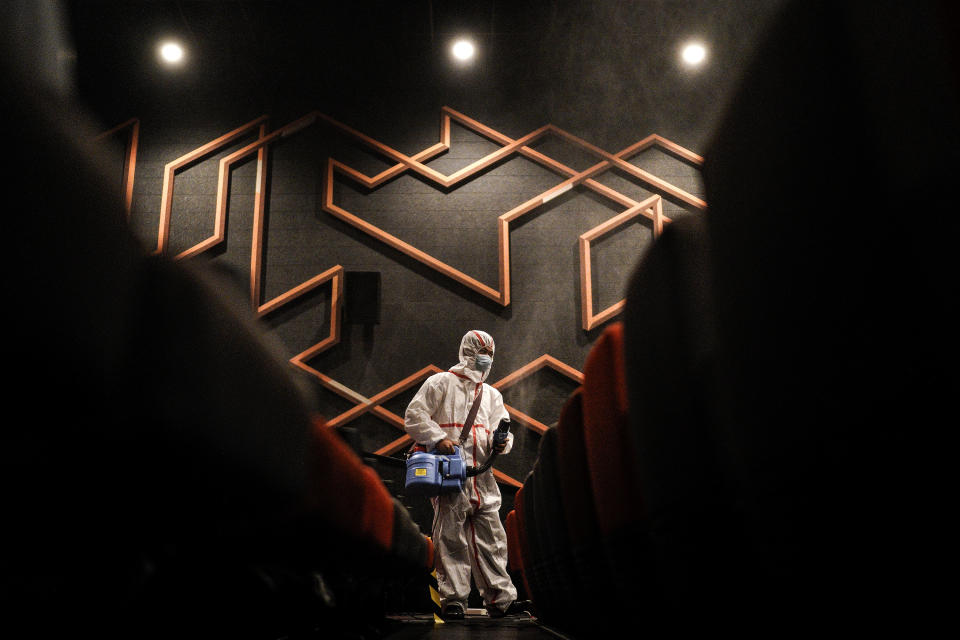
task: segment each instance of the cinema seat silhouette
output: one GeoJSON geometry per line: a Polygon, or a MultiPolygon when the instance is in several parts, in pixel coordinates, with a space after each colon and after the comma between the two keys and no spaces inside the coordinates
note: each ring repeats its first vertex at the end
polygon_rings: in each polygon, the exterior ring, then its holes
{"type": "Polygon", "coordinates": [[[598,620],[598,610],[638,610],[654,606],[648,564],[645,511],[637,489],[634,443],[628,430],[621,323],[608,326],[587,356],[583,384],[572,393],[562,408],[557,425],[546,432],[541,440],[539,455],[515,502],[515,517],[509,517],[514,537],[521,540],[520,562],[539,616],[547,623],[574,633],[603,628],[604,620],[598,620]]]}
{"type": "Polygon", "coordinates": [[[574,604],[572,591],[576,589],[573,571],[573,562],[562,504],[563,497],[559,490],[559,476],[556,457],[556,428],[550,428],[542,435],[537,461],[524,484],[523,515],[529,546],[529,552],[524,559],[526,574],[533,590],[537,595],[537,613],[547,623],[561,621],[569,607],[574,604]]]}
{"type": "Polygon", "coordinates": [[[624,336],[630,409],[629,428],[635,447],[634,474],[640,481],[648,522],[651,560],[649,577],[665,600],[674,603],[699,602],[691,611],[674,611],[679,620],[695,614],[720,619],[734,608],[720,604],[742,570],[727,559],[742,556],[737,549],[746,543],[738,528],[736,507],[726,501],[728,490],[718,457],[719,444],[711,392],[715,352],[714,314],[710,305],[710,271],[705,221],[699,218],[677,220],[667,227],[637,267],[629,284],[624,336]]]}
{"type": "Polygon", "coordinates": [[[624,330],[622,321],[607,326],[588,355],[585,363],[582,396],[583,437],[587,468],[597,526],[597,547],[604,556],[610,573],[609,591],[619,595],[625,607],[632,602],[652,606],[655,594],[650,593],[649,556],[647,533],[647,515],[637,462],[636,445],[629,428],[627,384],[624,359],[624,330]]]}
{"type": "Polygon", "coordinates": [[[507,537],[508,553],[507,569],[515,586],[518,590],[518,599],[530,599],[529,588],[526,584],[526,579],[523,573],[523,561],[518,528],[515,496],[514,507],[507,514],[504,520],[504,526],[507,537]]]}
{"type": "Polygon", "coordinates": [[[942,417],[955,414],[957,339],[955,240],[958,234],[955,195],[948,188],[960,163],[960,76],[957,72],[958,12],[951,2],[786,1],[764,34],[710,142],[702,172],[709,210],[702,219],[674,220],[644,257],[627,289],[624,320],[631,431],[637,442],[638,472],[650,520],[657,579],[675,620],[707,619],[711,630],[762,624],[766,635],[839,624],[858,633],[935,626],[943,597],[928,567],[938,567],[950,551],[936,539],[947,499],[938,472],[950,466],[935,458],[945,445],[942,417]]]}
{"type": "Polygon", "coordinates": [[[32,162],[13,164],[9,179],[34,196],[27,214],[11,218],[7,236],[18,272],[4,290],[20,304],[10,323],[3,363],[15,374],[5,387],[9,398],[32,399],[30,418],[2,432],[0,475],[8,549],[0,576],[6,628],[56,635],[91,629],[103,637],[173,637],[187,635],[274,637],[311,627],[319,614],[327,623],[357,624],[359,619],[337,613],[352,606],[368,621],[380,594],[351,590],[350,584],[374,584],[393,575],[420,575],[432,565],[432,548],[404,508],[334,432],[315,419],[309,394],[298,384],[285,357],[253,317],[246,300],[230,295],[235,286],[212,270],[147,254],[117,214],[122,198],[93,139],[97,130],[82,118],[83,109],[10,71],[4,58],[2,104],[8,149],[32,162]],[[315,586],[319,576],[337,601],[334,607],[315,586]]]}
{"type": "Polygon", "coordinates": [[[523,485],[521,499],[517,506],[519,519],[521,541],[523,552],[523,572],[529,586],[531,597],[537,605],[538,615],[545,620],[554,619],[557,611],[557,587],[550,582],[547,568],[541,558],[548,552],[549,541],[543,531],[549,520],[543,513],[543,499],[540,493],[541,484],[538,479],[543,474],[538,460],[526,478],[523,485]]]}
{"type": "MultiPolygon", "coordinates": [[[[583,433],[583,387],[578,387],[569,397],[563,407],[557,425],[557,455],[559,475],[559,489],[563,503],[563,523],[568,533],[572,566],[571,572],[574,579],[571,585],[582,593],[605,594],[613,583],[611,572],[606,556],[598,553],[600,534],[592,492],[583,433]]],[[[568,618],[574,614],[575,608],[568,613],[568,618]]]]}
{"type": "Polygon", "coordinates": [[[537,597],[532,584],[527,566],[527,559],[530,553],[530,547],[524,514],[525,491],[523,486],[515,493],[514,507],[508,515],[507,523],[508,545],[513,545],[513,551],[508,550],[508,560],[512,557],[516,563],[516,570],[520,576],[528,599],[536,601],[537,597]]]}

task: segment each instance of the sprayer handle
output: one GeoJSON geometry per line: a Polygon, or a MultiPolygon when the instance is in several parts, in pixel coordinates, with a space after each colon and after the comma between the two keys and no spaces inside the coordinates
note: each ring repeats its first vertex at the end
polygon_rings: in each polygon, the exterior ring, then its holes
{"type": "Polygon", "coordinates": [[[494,444],[500,444],[506,442],[509,433],[510,421],[509,419],[502,419],[500,422],[494,434],[494,444]]]}

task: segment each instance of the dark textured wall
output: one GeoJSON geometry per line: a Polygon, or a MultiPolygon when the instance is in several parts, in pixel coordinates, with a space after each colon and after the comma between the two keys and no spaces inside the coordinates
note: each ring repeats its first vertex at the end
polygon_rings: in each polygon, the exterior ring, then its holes
{"type": "MultiPolygon", "coordinates": [[[[601,327],[589,332],[581,329],[578,236],[622,211],[622,207],[581,187],[562,195],[514,223],[510,232],[512,304],[505,308],[345,224],[321,209],[323,168],[330,156],[372,175],[390,165],[322,122],[270,148],[262,301],[266,301],[336,264],[348,271],[371,271],[380,274],[380,298],[363,301],[380,309],[379,325],[345,323],[340,342],[308,363],[368,398],[429,364],[444,368],[454,365],[460,337],[474,327],[494,335],[498,346],[491,383],[546,353],[579,370],[601,327]]],[[[516,154],[458,187],[442,189],[408,173],[372,191],[339,176],[335,181],[333,202],[490,286],[497,287],[497,217],[561,181],[559,176],[516,154]]],[[[224,133],[229,129],[153,127],[148,117],[142,119],[131,224],[146,247],[156,247],[164,164],[224,133]]],[[[169,253],[175,255],[213,234],[219,159],[256,138],[254,133],[176,174],[169,253]]],[[[244,292],[249,278],[256,165],[254,157],[232,171],[225,243],[200,257],[232,272],[244,292]]],[[[650,222],[640,218],[593,244],[594,309],[598,311],[621,300],[627,276],[653,237],[650,222]]],[[[263,319],[291,356],[312,345],[329,332],[329,285],[263,319]]],[[[505,401],[545,423],[552,424],[576,383],[547,368],[505,391],[505,401]]],[[[448,174],[496,149],[497,145],[460,126],[454,125],[450,151],[429,164],[448,174]]],[[[699,171],[655,149],[639,155],[634,162],[662,179],[700,196],[699,171]]],[[[436,142],[440,104],[433,114],[397,114],[397,137],[411,140],[402,150],[411,154],[436,142]]],[[[370,415],[350,423],[363,450],[374,451],[397,437],[395,428],[370,415]]],[[[537,435],[517,426],[518,448],[498,466],[521,481],[536,455],[537,435]]],[[[535,148],[580,170],[594,159],[554,137],[535,148]]],[[[653,193],[634,180],[612,170],[597,180],[637,200],[653,193]]],[[[351,403],[315,384],[318,409],[330,418],[352,407],[351,403]]],[[[416,386],[385,405],[401,416],[416,386]]],[[[664,203],[668,216],[693,215],[676,203],[664,203]]],[[[497,129],[495,113],[482,121],[497,129]]],[[[348,123],[361,131],[371,123],[348,123]]],[[[504,131],[513,138],[528,132],[504,131]]],[[[623,148],[636,140],[624,138],[623,148]]]]}
{"type": "MultiPolygon", "coordinates": [[[[421,5],[403,12],[404,21],[390,23],[386,7],[372,23],[357,23],[347,10],[322,13],[310,3],[249,3],[239,25],[239,7],[186,6],[206,65],[171,77],[143,77],[129,56],[117,61],[110,78],[92,70],[98,61],[108,65],[134,37],[120,34],[101,41],[91,29],[107,30],[129,18],[116,2],[77,5],[80,89],[105,129],[134,116],[141,124],[131,225],[148,250],[156,246],[164,164],[261,115],[268,115],[270,131],[316,109],[385,144],[411,155],[437,142],[441,107],[449,106],[514,139],[549,122],[613,154],[654,132],[701,154],[754,31],[776,3],[713,6],[705,13],[702,2],[587,5],[555,3],[543,9],[519,3],[511,19],[505,10],[490,15],[483,57],[470,69],[450,69],[442,51],[445,23],[438,11],[428,34],[421,5]],[[686,33],[675,24],[695,18],[695,26],[725,40],[710,74],[697,78],[674,69],[676,39],[686,33]],[[248,37],[245,46],[223,46],[231,31],[248,37]]],[[[392,164],[328,125],[320,122],[270,147],[263,281],[264,301],[335,265],[380,274],[379,325],[345,324],[340,342],[308,364],[368,398],[430,364],[446,369],[455,363],[460,336],[473,327],[491,332],[498,346],[491,383],[546,353],[579,370],[602,327],[585,332],[580,323],[578,236],[624,209],[584,188],[576,188],[517,220],[510,229],[512,302],[506,309],[345,224],[321,209],[323,169],[331,156],[370,175],[392,164]]],[[[497,216],[563,180],[539,165],[516,154],[454,188],[442,189],[408,172],[372,191],[339,176],[334,187],[335,203],[490,286],[497,287],[497,216]]],[[[170,251],[173,255],[212,234],[219,159],[255,139],[254,133],[176,174],[170,251]]],[[[639,218],[593,245],[594,311],[621,300],[627,277],[653,238],[651,224],[639,218]]],[[[253,157],[232,170],[226,241],[200,258],[234,273],[241,291],[247,290],[256,167],[253,157]]],[[[319,341],[329,330],[329,285],[266,317],[263,322],[291,356],[319,341]]],[[[505,392],[506,402],[549,425],[576,384],[547,368],[505,392]]],[[[694,195],[703,197],[698,169],[653,148],[633,158],[634,164],[694,195]]],[[[450,150],[427,164],[448,174],[498,148],[496,144],[454,123],[450,150]]],[[[398,437],[398,431],[370,414],[348,424],[357,447],[370,452],[398,437]]],[[[497,467],[521,481],[535,460],[539,436],[516,425],[517,446],[497,467]]],[[[559,138],[548,136],[533,147],[579,171],[597,159],[559,138]]],[[[596,180],[638,201],[654,192],[622,172],[610,169],[596,180]]],[[[314,384],[318,409],[330,418],[352,407],[352,403],[314,384]]],[[[704,215],[667,199],[663,209],[667,216],[704,215]]],[[[416,386],[384,405],[401,416],[416,386]]],[[[378,465],[387,482],[401,482],[394,469],[378,465]]],[[[114,137],[119,179],[122,136],[114,137]]],[[[512,503],[512,489],[504,492],[505,513],[512,503]]],[[[423,524],[422,504],[414,511],[423,524]]]]}

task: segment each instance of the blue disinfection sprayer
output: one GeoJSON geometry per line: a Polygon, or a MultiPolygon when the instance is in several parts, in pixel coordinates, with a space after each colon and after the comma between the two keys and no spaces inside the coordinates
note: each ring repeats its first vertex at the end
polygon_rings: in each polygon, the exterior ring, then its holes
{"type": "MultiPolygon", "coordinates": [[[[466,478],[480,474],[488,470],[499,453],[495,450],[483,465],[477,466],[467,466],[464,460],[461,446],[454,446],[454,454],[439,454],[435,452],[416,451],[407,457],[405,487],[407,495],[432,497],[461,491],[466,478]]],[[[504,443],[509,432],[510,420],[506,418],[500,422],[494,436],[494,443],[504,443]]]]}

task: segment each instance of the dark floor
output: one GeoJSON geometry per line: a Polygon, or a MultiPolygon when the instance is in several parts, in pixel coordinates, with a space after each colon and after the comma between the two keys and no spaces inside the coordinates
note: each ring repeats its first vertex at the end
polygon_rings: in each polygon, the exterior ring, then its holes
{"type": "Polygon", "coordinates": [[[485,615],[467,615],[464,620],[437,623],[431,614],[424,615],[392,616],[388,632],[384,636],[384,640],[427,639],[437,639],[452,640],[456,639],[525,640],[545,639],[562,640],[574,640],[568,636],[542,625],[535,619],[528,615],[514,616],[498,619],[492,619],[485,615]]]}

